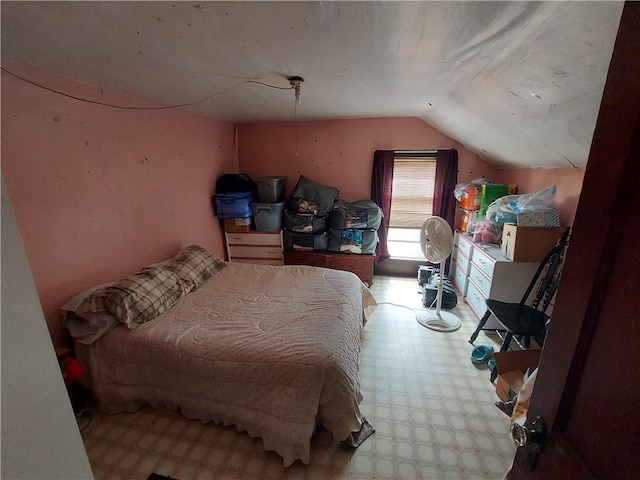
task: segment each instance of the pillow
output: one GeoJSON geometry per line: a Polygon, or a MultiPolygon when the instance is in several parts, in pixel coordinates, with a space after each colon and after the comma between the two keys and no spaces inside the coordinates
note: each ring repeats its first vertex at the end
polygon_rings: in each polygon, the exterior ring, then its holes
{"type": "Polygon", "coordinates": [[[78,294],[61,307],[63,314],[63,318],[62,322],[75,340],[82,344],[89,345],[96,341],[113,327],[118,324],[118,320],[109,312],[105,308],[92,310],[88,305],[86,301],[91,295],[96,290],[110,286],[112,283],[92,287],[78,294]]]}
{"type": "Polygon", "coordinates": [[[158,266],[171,271],[185,282],[187,293],[196,289],[214,274],[223,269],[226,265],[223,260],[210,253],[205,249],[197,245],[190,245],[168,261],[163,263],[158,266]]]}
{"type": "Polygon", "coordinates": [[[167,311],[174,303],[187,293],[183,282],[174,272],[159,267],[149,267],[109,287],[97,290],[87,299],[87,303],[94,309],[98,311],[105,309],[131,330],[167,311]]]}

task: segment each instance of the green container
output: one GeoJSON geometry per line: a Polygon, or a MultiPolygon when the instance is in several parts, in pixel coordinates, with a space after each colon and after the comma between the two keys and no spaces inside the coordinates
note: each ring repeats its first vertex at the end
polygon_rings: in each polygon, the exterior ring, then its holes
{"type": "Polygon", "coordinates": [[[482,189],[479,216],[484,218],[488,207],[492,202],[498,198],[516,193],[516,185],[512,184],[483,184],[482,189]]]}

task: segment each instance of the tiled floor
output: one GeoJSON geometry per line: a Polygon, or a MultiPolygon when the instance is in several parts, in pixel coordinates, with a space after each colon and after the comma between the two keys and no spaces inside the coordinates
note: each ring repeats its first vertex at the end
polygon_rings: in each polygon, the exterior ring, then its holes
{"type": "MultiPolygon", "coordinates": [[[[356,450],[334,444],[328,433],[321,429],[314,438],[309,466],[297,462],[286,470],[277,454],[263,451],[261,441],[232,428],[186,420],[179,413],[145,407],[136,413],[107,416],[94,413],[92,421],[82,435],[96,479],[146,479],[152,472],[183,480],[199,479],[304,478],[315,479],[352,478],[407,479],[502,478],[510,465],[514,452],[508,433],[509,419],[494,406],[496,398],[486,367],[478,368],[469,361],[471,347],[467,341],[477,322],[468,307],[459,300],[455,312],[462,321],[462,327],[457,332],[443,333],[427,329],[416,323],[413,309],[422,308],[416,279],[376,277],[372,291],[380,305],[364,330],[361,359],[362,411],[377,431],[356,450]]],[[[482,334],[475,343],[497,344],[482,334]]]]}

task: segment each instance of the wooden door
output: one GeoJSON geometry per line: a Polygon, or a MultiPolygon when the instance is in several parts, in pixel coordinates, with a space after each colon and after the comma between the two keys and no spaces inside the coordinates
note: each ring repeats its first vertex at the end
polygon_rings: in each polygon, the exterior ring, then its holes
{"type": "Polygon", "coordinates": [[[640,119],[640,3],[627,2],[624,9],[601,105],[562,279],[529,410],[529,421],[540,415],[548,427],[547,440],[533,470],[529,472],[525,465],[529,450],[525,446],[517,451],[509,478],[551,479],[590,478],[640,478],[640,301],[640,119]]]}

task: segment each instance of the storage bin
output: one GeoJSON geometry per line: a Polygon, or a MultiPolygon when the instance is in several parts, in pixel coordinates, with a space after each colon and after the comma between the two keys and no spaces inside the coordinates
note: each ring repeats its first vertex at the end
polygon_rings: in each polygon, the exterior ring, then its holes
{"type": "Polygon", "coordinates": [[[282,221],[285,202],[283,201],[276,203],[268,203],[254,202],[250,203],[253,214],[256,230],[266,232],[276,232],[282,230],[282,221]]]}
{"type": "Polygon", "coordinates": [[[286,210],[285,211],[283,219],[285,229],[295,233],[310,233],[317,234],[326,232],[329,228],[329,224],[326,218],[317,216],[312,214],[305,214],[293,212],[286,210]]]}
{"type": "Polygon", "coordinates": [[[336,253],[367,254],[374,254],[378,241],[377,231],[373,230],[367,230],[349,229],[341,230],[331,229],[329,233],[329,240],[328,251],[336,253]]]}
{"type": "Polygon", "coordinates": [[[254,183],[257,189],[258,202],[267,203],[278,203],[284,200],[284,195],[286,179],[288,177],[282,176],[268,176],[266,177],[261,177],[254,179],[254,183]]]}
{"type": "Polygon", "coordinates": [[[255,196],[253,192],[229,192],[227,193],[218,193],[214,195],[214,204],[216,216],[221,219],[234,218],[246,218],[252,216],[252,210],[250,206],[251,202],[255,201],[255,196]]]}
{"type": "Polygon", "coordinates": [[[283,241],[285,250],[302,250],[327,251],[329,239],[329,232],[326,232],[318,234],[296,233],[285,230],[283,232],[283,241]]]}

